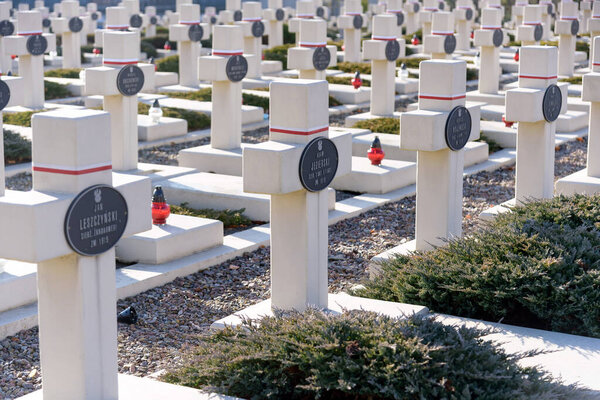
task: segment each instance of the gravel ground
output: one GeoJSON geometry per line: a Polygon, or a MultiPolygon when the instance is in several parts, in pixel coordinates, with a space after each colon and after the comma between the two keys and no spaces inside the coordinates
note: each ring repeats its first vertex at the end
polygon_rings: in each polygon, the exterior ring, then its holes
{"type": "MultiPolygon", "coordinates": [[[[269,248],[263,247],[256,251],[248,253],[219,265],[118,302],[118,311],[132,304],[140,316],[140,323],[132,326],[120,325],[118,338],[119,372],[145,376],[181,365],[183,354],[198,342],[198,334],[205,333],[213,321],[269,297],[269,248]]],[[[330,262],[329,274],[330,292],[346,290],[366,278],[365,268],[370,258],[395,245],[413,238],[415,200],[414,196],[377,208],[357,217],[337,223],[329,228],[329,242],[330,262]]],[[[23,395],[41,386],[37,332],[35,327],[0,341],[0,398],[9,399],[23,395]]],[[[492,172],[484,172],[466,178],[464,184],[464,228],[467,233],[475,226],[475,217],[479,212],[514,196],[514,167],[508,167],[492,172]]],[[[556,154],[556,175],[560,177],[581,169],[585,163],[586,140],[561,145],[556,154]]],[[[9,178],[9,185],[22,184],[23,177],[9,178]]]]}

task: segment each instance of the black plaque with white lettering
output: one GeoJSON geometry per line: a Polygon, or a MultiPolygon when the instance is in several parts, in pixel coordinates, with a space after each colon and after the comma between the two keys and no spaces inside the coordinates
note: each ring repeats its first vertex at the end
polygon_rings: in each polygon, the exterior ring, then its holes
{"type": "Polygon", "coordinates": [[[194,24],[189,26],[188,32],[188,36],[191,42],[199,42],[202,40],[203,34],[203,29],[201,25],[197,24],[194,24]]]}
{"type": "Polygon", "coordinates": [[[215,16],[211,16],[210,19],[210,24],[213,25],[217,23],[217,18],[215,16]]]}
{"type": "Polygon", "coordinates": [[[339,161],[337,148],[333,142],[326,138],[319,137],[314,139],[306,146],[301,155],[299,169],[300,180],[303,187],[310,192],[317,192],[327,188],[335,177],[337,170],[339,161]]]}
{"type": "Polygon", "coordinates": [[[403,12],[398,12],[396,13],[397,21],[397,26],[399,26],[403,25],[404,21],[404,16],[403,12]]]}
{"type": "Polygon", "coordinates": [[[234,22],[235,21],[241,21],[243,15],[241,10],[236,10],[233,15],[234,22]]]}
{"type": "Polygon", "coordinates": [[[353,18],[353,27],[356,29],[361,29],[363,25],[363,17],[360,15],[355,15],[353,18]]]}
{"type": "Polygon", "coordinates": [[[456,106],[450,113],[446,122],[445,129],[445,139],[448,146],[452,151],[457,151],[463,148],[467,143],[470,136],[472,124],[471,117],[468,109],[463,106],[456,106]]]}
{"type": "Polygon", "coordinates": [[[399,56],[400,52],[400,46],[397,40],[388,40],[385,49],[385,55],[387,60],[393,62],[395,62],[399,56]]]}
{"type": "Polygon", "coordinates": [[[70,31],[74,33],[77,33],[81,31],[83,27],[83,21],[78,17],[73,17],[69,19],[68,26],[70,31]]]}
{"type": "Polygon", "coordinates": [[[14,25],[11,21],[7,20],[4,20],[0,21],[0,35],[3,36],[9,36],[13,34],[14,32],[14,25]]]}
{"type": "Polygon", "coordinates": [[[542,37],[543,33],[543,26],[540,24],[536,25],[535,24],[534,33],[534,40],[536,41],[540,41],[542,37]]]}
{"type": "Polygon", "coordinates": [[[135,95],[140,92],[144,84],[144,80],[145,80],[143,72],[138,66],[134,65],[129,65],[122,68],[119,72],[117,76],[117,87],[120,93],[125,96],[131,96],[135,95]]]}
{"type": "Polygon", "coordinates": [[[441,0],[438,4],[438,9],[440,10],[444,10],[445,8],[445,3],[442,1],[441,0]]]}
{"type": "Polygon", "coordinates": [[[228,78],[231,82],[238,82],[245,78],[247,74],[248,70],[248,63],[246,59],[241,55],[234,55],[229,58],[226,65],[226,74],[228,78]]]}
{"type": "Polygon", "coordinates": [[[93,256],[101,254],[109,250],[116,245],[124,233],[128,220],[128,208],[125,198],[115,189],[107,185],[95,185],[78,194],[69,207],[65,218],[64,229],[66,239],[69,245],[76,253],[86,256],[93,256]]]}
{"type": "Polygon", "coordinates": [[[265,29],[265,27],[262,21],[254,21],[252,24],[251,31],[253,36],[258,38],[263,36],[265,29]]]}
{"type": "Polygon", "coordinates": [[[42,23],[43,28],[50,28],[51,26],[51,20],[48,18],[43,18],[42,23]]]}
{"type": "Polygon", "coordinates": [[[579,30],[579,21],[577,20],[573,20],[571,24],[571,33],[574,37],[575,36],[578,34],[579,30]]]}
{"type": "Polygon", "coordinates": [[[97,12],[93,12],[92,14],[91,12],[91,18],[93,21],[97,21],[99,17],[98,13],[97,12]]]}
{"type": "Polygon", "coordinates": [[[465,16],[466,20],[469,21],[473,18],[473,10],[471,8],[467,8],[469,9],[466,9],[465,16]]]}
{"type": "Polygon", "coordinates": [[[329,66],[331,59],[331,55],[329,50],[325,47],[319,47],[314,50],[313,56],[313,65],[316,70],[320,71],[325,70],[329,66]]]}
{"type": "Polygon", "coordinates": [[[7,105],[10,99],[10,89],[8,85],[2,80],[0,80],[0,111],[4,109],[7,105]]]}
{"type": "Polygon", "coordinates": [[[130,17],[130,21],[129,22],[131,27],[134,28],[139,28],[142,26],[143,22],[143,21],[142,17],[138,14],[135,14],[130,17]]]}
{"type": "Polygon", "coordinates": [[[413,12],[415,13],[419,12],[420,8],[420,4],[418,2],[414,2],[413,5],[413,12]]]}
{"type": "Polygon", "coordinates": [[[504,39],[504,35],[502,29],[499,28],[494,30],[492,38],[493,45],[496,47],[500,47],[502,44],[504,39]]]}
{"type": "Polygon", "coordinates": [[[32,55],[37,56],[44,54],[47,51],[48,45],[47,39],[43,36],[38,34],[39,35],[32,35],[28,37],[26,44],[27,51],[32,55]]]}
{"type": "Polygon", "coordinates": [[[149,21],[151,25],[156,25],[158,21],[156,16],[151,16],[149,21]]]}
{"type": "Polygon", "coordinates": [[[451,54],[455,51],[457,43],[456,39],[454,35],[447,35],[444,40],[444,50],[446,54],[451,54]]]}
{"type": "Polygon", "coordinates": [[[318,6],[316,10],[316,16],[320,18],[324,18],[325,14],[325,11],[323,7],[322,6],[318,6]]]}
{"type": "Polygon", "coordinates": [[[275,11],[275,17],[277,21],[283,21],[285,17],[285,13],[283,9],[281,8],[280,8],[275,11]]]}
{"type": "Polygon", "coordinates": [[[562,94],[560,89],[557,85],[553,84],[547,87],[544,95],[542,104],[542,108],[544,119],[548,122],[554,122],[559,117],[562,105],[562,94]]]}

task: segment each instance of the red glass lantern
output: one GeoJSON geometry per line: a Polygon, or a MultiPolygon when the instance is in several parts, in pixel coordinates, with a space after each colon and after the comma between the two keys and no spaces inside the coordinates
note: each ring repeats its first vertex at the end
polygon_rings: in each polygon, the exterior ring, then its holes
{"type": "Polygon", "coordinates": [[[416,34],[414,34],[411,41],[412,45],[416,45],[415,46],[420,44],[420,41],[416,34]]]}
{"type": "Polygon", "coordinates": [[[377,135],[372,143],[371,147],[367,154],[368,159],[370,160],[372,165],[380,165],[385,156],[385,154],[382,149],[380,141],[380,140],[377,135]]]}
{"type": "Polygon", "coordinates": [[[514,123],[513,121],[507,121],[505,118],[505,116],[502,116],[502,122],[504,122],[505,126],[508,128],[512,127],[514,123]]]}
{"type": "Polygon", "coordinates": [[[351,84],[352,84],[354,88],[358,90],[362,85],[362,80],[360,76],[360,72],[358,71],[357,70],[353,79],[351,79],[351,84]]]}
{"type": "Polygon", "coordinates": [[[152,212],[152,220],[153,224],[158,225],[165,225],[166,221],[170,214],[170,206],[166,202],[165,198],[164,193],[161,186],[156,186],[153,193],[152,198],[152,212]]]}
{"type": "Polygon", "coordinates": [[[169,41],[166,41],[163,48],[168,51],[169,50],[171,50],[171,46],[169,41]]]}
{"type": "Polygon", "coordinates": [[[98,48],[94,47],[92,51],[92,52],[94,55],[98,55],[100,54],[100,50],[98,48]]]}
{"type": "Polygon", "coordinates": [[[519,60],[519,50],[518,48],[514,56],[514,61],[518,62],[519,60]]]}
{"type": "Polygon", "coordinates": [[[16,59],[17,56],[13,54],[12,56],[11,54],[11,58],[12,60],[16,59]]]}

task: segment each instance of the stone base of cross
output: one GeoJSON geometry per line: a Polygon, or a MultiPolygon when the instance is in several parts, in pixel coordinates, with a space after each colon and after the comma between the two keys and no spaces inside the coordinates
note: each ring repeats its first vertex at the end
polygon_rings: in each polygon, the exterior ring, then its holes
{"type": "Polygon", "coordinates": [[[326,43],[327,38],[326,33],[326,22],[321,19],[305,19],[300,21],[299,42],[299,47],[295,47],[288,49],[288,68],[299,69],[299,79],[313,79],[324,80],[326,76],[326,68],[337,65],[337,46],[328,46],[326,43]]]}
{"type": "Polygon", "coordinates": [[[327,186],[336,175],[344,175],[351,170],[351,135],[347,133],[333,135],[329,132],[328,99],[328,84],[324,81],[311,81],[299,79],[292,82],[272,82],[270,88],[270,141],[253,146],[246,146],[243,151],[244,171],[244,192],[271,194],[271,306],[276,309],[304,311],[308,306],[327,308],[328,278],[328,227],[327,186]]]}
{"type": "Polygon", "coordinates": [[[197,75],[198,65],[198,57],[200,56],[201,40],[205,40],[209,38],[210,31],[208,24],[200,23],[200,6],[197,4],[183,4],[181,7],[180,19],[178,24],[169,26],[169,41],[178,43],[179,62],[179,84],[183,86],[197,87],[199,83],[197,75]]]}
{"type": "MultiPolygon", "coordinates": [[[[592,72],[583,76],[583,83],[582,100],[590,103],[589,126],[588,132],[587,157],[587,168],[565,177],[558,180],[555,185],[555,194],[571,195],[578,193],[590,195],[600,193],[600,87],[600,54],[596,52],[595,57],[592,61],[592,72]]],[[[600,37],[596,37],[593,41],[593,47],[600,48],[600,37]]]]}
{"type": "Polygon", "coordinates": [[[43,58],[45,53],[56,50],[56,38],[54,34],[42,33],[42,16],[40,12],[36,11],[24,11],[17,13],[17,30],[16,35],[4,37],[5,52],[18,56],[19,68],[19,76],[24,77],[24,93],[23,106],[34,109],[43,109],[45,100],[44,81],[44,71],[43,58]]]}

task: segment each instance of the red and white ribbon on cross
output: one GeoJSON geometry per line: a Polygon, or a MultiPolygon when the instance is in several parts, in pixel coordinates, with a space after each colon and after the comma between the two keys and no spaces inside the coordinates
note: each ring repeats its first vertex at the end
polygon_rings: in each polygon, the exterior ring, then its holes
{"type": "Polygon", "coordinates": [[[499,29],[503,28],[499,25],[483,25],[482,24],[481,29],[486,30],[493,30],[499,29]]]}
{"type": "Polygon", "coordinates": [[[299,41],[299,46],[302,47],[311,48],[326,47],[326,42],[309,42],[301,41],[300,43],[299,41]]]}
{"type": "Polygon", "coordinates": [[[19,34],[17,35],[23,36],[40,35],[44,32],[40,31],[22,31],[17,33],[19,34]]]}
{"type": "Polygon", "coordinates": [[[454,34],[454,31],[434,31],[432,30],[431,34],[436,35],[449,36],[454,34]]]}
{"type": "Polygon", "coordinates": [[[179,24],[186,25],[198,25],[202,22],[198,20],[199,21],[179,21],[179,24]]]}
{"type": "Polygon", "coordinates": [[[128,65],[137,64],[139,60],[135,59],[117,59],[103,58],[103,64],[112,65],[128,65]]]}
{"type": "Polygon", "coordinates": [[[435,12],[439,11],[439,9],[435,7],[424,7],[423,10],[426,11],[435,12]]]}
{"type": "Polygon", "coordinates": [[[328,131],[329,127],[328,125],[317,127],[305,129],[293,129],[281,127],[276,127],[271,125],[269,128],[270,132],[279,133],[298,135],[304,136],[308,136],[319,133],[328,131]]]}
{"type": "Polygon", "coordinates": [[[393,14],[402,13],[404,12],[401,10],[393,10],[389,9],[391,10],[387,10],[387,13],[393,14]]]}
{"type": "Polygon", "coordinates": [[[241,55],[243,54],[243,50],[217,50],[213,49],[212,51],[212,55],[215,56],[230,56],[241,55]]]}
{"type": "Polygon", "coordinates": [[[261,21],[261,20],[260,16],[259,18],[243,18],[242,21],[248,22],[252,22],[261,21]]]}
{"type": "Polygon", "coordinates": [[[541,25],[541,22],[539,21],[523,21],[523,25],[532,26],[541,25]]]}
{"type": "Polygon", "coordinates": [[[560,20],[561,20],[567,21],[578,20],[578,17],[574,16],[561,16],[560,20]]]}
{"type": "Polygon", "coordinates": [[[67,175],[83,175],[103,171],[112,170],[112,164],[108,163],[97,164],[89,165],[81,167],[75,167],[55,165],[45,164],[33,163],[32,169],[36,172],[41,172],[58,174],[67,175]]]}
{"type": "Polygon", "coordinates": [[[121,30],[128,29],[129,26],[127,25],[106,25],[106,29],[117,30],[121,30]]]}
{"type": "Polygon", "coordinates": [[[371,39],[373,40],[390,41],[396,40],[398,38],[395,36],[386,36],[372,35],[371,39]]]}
{"type": "Polygon", "coordinates": [[[461,93],[453,95],[446,96],[440,95],[430,94],[420,93],[418,96],[419,99],[436,100],[447,101],[451,101],[458,100],[466,98],[466,93],[461,93]]]}
{"type": "Polygon", "coordinates": [[[523,74],[519,74],[518,78],[529,79],[548,80],[557,79],[557,77],[556,75],[552,76],[545,76],[526,74],[528,75],[523,74]]]}
{"type": "Polygon", "coordinates": [[[299,18],[310,19],[314,18],[314,14],[296,14],[296,17],[299,18]]]}

